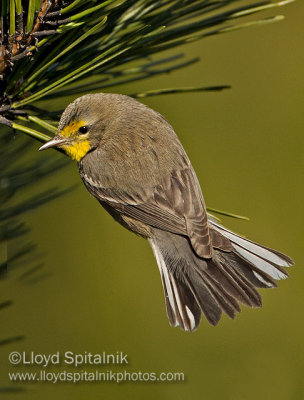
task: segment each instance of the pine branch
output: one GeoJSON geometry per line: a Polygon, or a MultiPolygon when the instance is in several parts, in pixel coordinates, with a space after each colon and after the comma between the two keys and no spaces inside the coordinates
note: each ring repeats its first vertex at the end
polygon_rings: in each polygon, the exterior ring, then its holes
{"type": "MultiPolygon", "coordinates": [[[[165,57],[145,64],[141,62],[163,51],[213,35],[217,35],[252,26],[275,22],[283,18],[282,16],[265,17],[238,22],[239,19],[248,18],[264,11],[287,5],[294,0],[276,1],[267,0],[255,3],[250,0],[247,5],[237,6],[240,0],[129,0],[119,3],[115,0],[103,1],[96,5],[96,1],[73,0],[30,0],[27,9],[21,0],[12,1],[4,0],[1,7],[0,84],[0,123],[4,124],[28,134],[41,141],[48,139],[41,129],[47,129],[46,110],[34,113],[32,106],[36,106],[36,102],[45,99],[55,99],[68,94],[79,95],[88,90],[104,90],[116,85],[144,79],[191,65],[193,60],[178,61],[177,57],[165,57]],[[38,127],[33,128],[15,122],[20,116],[27,117],[26,121],[33,123],[38,127]],[[91,82],[88,87],[85,83],[89,75],[91,82]],[[161,68],[155,66],[167,63],[167,67],[161,68]]],[[[139,97],[196,91],[220,90],[228,86],[224,85],[208,88],[207,84],[197,88],[177,88],[157,90],[133,95],[139,97]]],[[[51,132],[56,132],[52,126],[51,132]]]]}

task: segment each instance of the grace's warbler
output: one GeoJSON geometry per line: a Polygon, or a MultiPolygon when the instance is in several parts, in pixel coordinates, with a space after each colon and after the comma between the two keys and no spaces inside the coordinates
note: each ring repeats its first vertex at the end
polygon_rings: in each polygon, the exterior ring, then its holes
{"type": "Polygon", "coordinates": [[[276,286],[275,280],[283,279],[288,276],[283,268],[294,263],[288,256],[245,239],[226,229],[207,214],[199,182],[187,155],[173,129],[163,116],[133,99],[124,95],[99,93],[82,96],[68,106],[61,117],[57,135],[41,147],[41,151],[55,146],[64,149],[67,154],[77,161],[80,175],[87,189],[114,218],[125,227],[148,240],[155,255],[162,279],[168,317],[171,325],[178,326],[187,331],[192,331],[198,326],[202,312],[212,325],[218,324],[223,310],[232,319],[240,309],[239,302],[251,307],[261,307],[261,298],[256,288],[271,288],[276,286]]]}

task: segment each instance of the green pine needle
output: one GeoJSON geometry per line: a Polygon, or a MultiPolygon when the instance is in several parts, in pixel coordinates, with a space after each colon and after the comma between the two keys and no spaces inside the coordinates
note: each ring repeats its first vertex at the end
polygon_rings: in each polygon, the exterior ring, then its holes
{"type": "MultiPolygon", "coordinates": [[[[56,128],[46,120],[54,118],[48,111],[35,109],[39,100],[56,100],[59,96],[80,95],[88,91],[98,91],[126,83],[144,79],[191,65],[197,59],[180,62],[177,58],[164,57],[156,62],[151,57],[166,50],[214,35],[225,33],[257,25],[262,25],[282,20],[281,15],[257,19],[250,17],[259,13],[289,4],[295,0],[274,1],[268,0],[255,3],[249,1],[245,5],[239,0],[216,1],[212,0],[130,0],[123,2],[108,0],[96,3],[96,0],[67,0],[64,8],[60,10],[54,0],[28,0],[28,6],[23,10],[21,0],[3,0],[1,4],[1,15],[4,29],[8,30],[9,36],[1,36],[2,49],[15,43],[14,53],[10,62],[0,60],[0,76],[4,73],[0,89],[0,121],[41,141],[49,139],[40,129],[55,133],[56,128]],[[20,118],[17,109],[27,114],[26,121],[36,125],[37,129],[15,123],[16,118],[20,118]],[[22,16],[27,34],[22,32],[22,25],[15,15],[22,16]],[[49,26],[44,24],[39,32],[40,20],[49,21],[49,26]],[[14,42],[16,29],[20,29],[18,42],[14,42]],[[23,55],[18,46],[24,39],[23,55]],[[162,63],[168,63],[167,67],[157,67],[162,63]],[[89,76],[90,83],[86,84],[89,76]],[[246,18],[243,22],[237,21],[246,18]]],[[[189,87],[157,89],[130,95],[137,98],[180,93],[218,91],[228,88],[228,85],[189,87]]],[[[56,118],[63,110],[56,112],[56,118]]]]}

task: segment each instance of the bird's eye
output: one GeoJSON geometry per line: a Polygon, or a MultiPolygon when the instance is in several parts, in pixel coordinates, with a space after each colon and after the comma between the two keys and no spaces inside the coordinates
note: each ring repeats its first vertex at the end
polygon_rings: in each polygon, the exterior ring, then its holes
{"type": "Polygon", "coordinates": [[[79,129],[79,133],[81,134],[85,134],[89,131],[88,130],[87,126],[81,126],[79,129]]]}

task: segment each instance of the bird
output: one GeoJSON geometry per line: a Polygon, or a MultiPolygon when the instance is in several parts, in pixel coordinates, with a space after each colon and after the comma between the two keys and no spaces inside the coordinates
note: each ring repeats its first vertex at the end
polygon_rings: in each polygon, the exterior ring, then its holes
{"type": "Polygon", "coordinates": [[[61,117],[56,135],[38,149],[61,148],[73,159],[77,161],[80,176],[86,188],[112,217],[124,227],[149,241],[156,259],[162,281],[168,318],[171,325],[192,332],[197,328],[203,314],[211,325],[217,325],[224,311],[233,320],[241,310],[240,304],[250,307],[261,307],[262,303],[258,288],[272,288],[277,286],[276,280],[285,279],[288,275],[284,268],[294,264],[292,259],[285,254],[258,244],[227,229],[212,216],[207,213],[204,199],[198,179],[183,146],[170,123],[159,113],[133,98],[122,94],[96,93],[81,96],[68,105],[61,117]]]}

